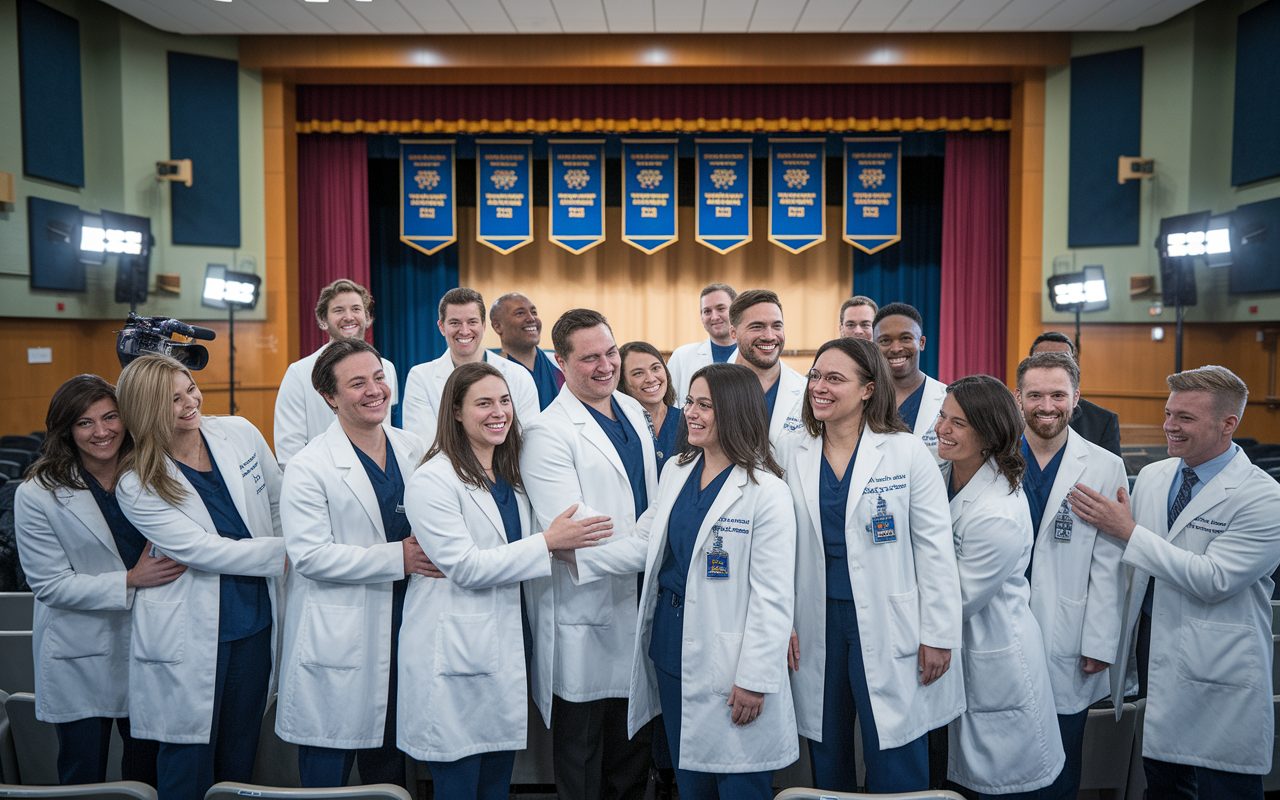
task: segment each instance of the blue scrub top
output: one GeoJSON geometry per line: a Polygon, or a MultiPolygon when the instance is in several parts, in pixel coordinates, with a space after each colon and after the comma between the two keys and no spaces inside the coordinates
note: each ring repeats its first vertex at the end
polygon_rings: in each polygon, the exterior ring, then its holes
{"type": "Polygon", "coordinates": [[[923,381],[919,387],[899,406],[898,411],[900,416],[909,428],[914,429],[917,419],[924,391],[927,381],[923,381]]]}
{"type": "MultiPolygon", "coordinates": [[[[701,485],[705,460],[701,458],[696,467],[692,469],[675,502],[669,519],[665,554],[658,576],[659,587],[683,599],[686,591],[686,582],[692,568],[705,570],[705,565],[694,563],[694,549],[700,528],[732,469],[732,465],[721,472],[703,489],[701,485]]],[[[671,630],[666,637],[652,636],[649,653],[657,668],[676,676],[680,675],[681,634],[671,630]]],[[[666,602],[665,597],[658,602],[666,602]]]]}
{"type": "MultiPolygon", "coordinates": [[[[389,437],[386,441],[386,466],[385,470],[353,443],[353,447],[373,487],[378,504],[386,538],[389,543],[400,542],[412,535],[411,527],[404,509],[404,481],[389,437]]],[[[393,582],[392,634],[393,653],[398,644],[398,637],[402,620],[405,597],[409,581],[408,576],[393,582]]]]}
{"type": "MultiPolygon", "coordinates": [[[[219,642],[236,641],[260,632],[272,623],[271,604],[265,577],[222,574],[220,580],[219,642]]],[[[205,442],[212,469],[208,472],[202,472],[179,462],[178,465],[203,502],[219,535],[225,538],[236,540],[251,538],[251,534],[232,499],[213,454],[205,442]]]]}
{"type": "Polygon", "coordinates": [[[765,397],[769,418],[772,420],[778,392],[778,389],[781,382],[781,375],[765,393],[765,397]]]}
{"type": "Polygon", "coordinates": [[[116,545],[118,553],[126,568],[131,569],[135,566],[147,544],[146,539],[125,516],[119,506],[115,493],[106,491],[96,479],[86,471],[82,471],[91,492],[108,526],[116,545]]]}
{"type": "MultiPolygon", "coordinates": [[[[500,475],[496,475],[496,480],[488,482],[489,490],[501,516],[507,542],[514,543],[522,539],[523,535],[516,493],[508,482],[500,475]]],[[[523,591],[520,591],[522,628],[526,665],[531,662],[532,648],[532,636],[523,591]]]]}
{"type": "Polygon", "coordinates": [[[726,363],[736,348],[736,344],[721,346],[712,341],[711,346],[713,359],[713,363],[726,363]]]}
{"type": "Polygon", "coordinates": [[[657,470],[660,477],[664,465],[668,459],[674,455],[676,436],[683,413],[682,409],[672,406],[668,410],[661,428],[655,435],[655,452],[657,463],[657,470]]]}
{"type": "Polygon", "coordinates": [[[501,348],[490,350],[494,354],[503,356],[529,371],[533,378],[538,392],[540,409],[545,410],[557,396],[564,382],[563,373],[547,354],[539,348],[535,348],[535,367],[531,370],[521,362],[506,355],[501,348]]]}
{"type": "MultiPolygon", "coordinates": [[[[1033,546],[1037,538],[1050,494],[1065,451],[1065,442],[1042,470],[1024,435],[1022,441],[1022,453],[1026,462],[1026,467],[1023,478],[1023,486],[1032,519],[1033,546]]],[[[1025,574],[1030,581],[1034,556],[1034,547],[1025,574]]]]}
{"type": "Polygon", "coordinates": [[[837,479],[834,471],[824,455],[820,471],[819,506],[826,565],[826,594],[829,599],[854,600],[847,561],[846,530],[846,514],[851,478],[861,441],[859,437],[859,442],[846,467],[842,479],[837,479]]]}
{"type": "Polygon", "coordinates": [[[616,399],[611,397],[611,408],[615,419],[610,419],[590,406],[584,404],[613,444],[626,472],[633,496],[636,520],[640,518],[648,506],[647,490],[644,472],[643,445],[639,437],[620,407],[616,399]]]}

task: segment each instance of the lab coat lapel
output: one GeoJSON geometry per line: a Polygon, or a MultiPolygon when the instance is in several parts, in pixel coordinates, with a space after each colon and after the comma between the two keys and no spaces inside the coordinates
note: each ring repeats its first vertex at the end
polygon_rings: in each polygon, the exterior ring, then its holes
{"type": "MultiPolygon", "coordinates": [[[[1068,436],[1057,474],[1046,502],[1036,539],[1037,543],[1045,536],[1049,536],[1055,524],[1055,518],[1063,501],[1072,487],[1079,482],[1086,468],[1087,449],[1082,444],[1083,440],[1072,430],[1068,427],[1068,436]]],[[[1030,458],[1035,458],[1033,453],[1030,458]]]]}
{"type": "Polygon", "coordinates": [[[55,497],[65,507],[97,538],[112,552],[119,556],[114,537],[91,491],[77,491],[65,488],[58,488],[55,493],[55,497]]]}
{"type": "Polygon", "coordinates": [[[205,440],[234,504],[246,526],[252,531],[246,500],[244,483],[241,473],[241,468],[237,456],[226,436],[217,426],[204,425],[205,440]]]}
{"type": "Polygon", "coordinates": [[[799,446],[803,452],[796,460],[796,467],[805,497],[805,501],[816,538],[821,542],[822,538],[822,529],[819,504],[819,485],[823,443],[821,438],[806,437],[799,446]]]}
{"type": "Polygon", "coordinates": [[[742,496],[742,488],[748,479],[746,469],[735,465],[704,518],[700,527],[694,550],[695,559],[698,553],[709,551],[711,543],[711,531],[717,522],[730,506],[742,496]]]}
{"type": "MultiPolygon", "coordinates": [[[[1000,476],[991,461],[987,461],[949,503],[953,524],[963,516],[966,506],[976,500],[988,486],[1000,476]]],[[[944,474],[944,482],[949,482],[953,465],[948,463],[948,467],[944,474]]]]}
{"type": "Polygon", "coordinates": [[[1247,472],[1250,465],[1248,458],[1242,451],[1238,451],[1224,469],[1206,484],[1189,502],[1175,521],[1166,538],[1171,541],[1189,523],[1205,512],[1226,499],[1228,488],[1233,488],[1239,484],[1247,472]]]}
{"type": "Polygon", "coordinates": [[[386,537],[381,512],[374,489],[353,445],[341,427],[339,422],[335,420],[325,434],[334,465],[342,473],[344,483],[353,494],[384,541],[386,537]]]}
{"type": "Polygon", "coordinates": [[[584,404],[570,393],[567,409],[571,418],[575,424],[582,426],[584,438],[600,451],[623,477],[627,478],[625,467],[612,442],[584,404]]]}
{"type": "Polygon", "coordinates": [[[884,434],[877,434],[864,425],[850,480],[849,493],[845,511],[845,522],[846,532],[851,529],[856,510],[863,496],[863,493],[880,462],[883,455],[881,448],[885,440],[884,434]]]}
{"type": "MultiPolygon", "coordinates": [[[[499,544],[506,542],[505,527],[501,514],[494,499],[489,491],[481,490],[470,484],[465,484],[468,494],[489,521],[493,527],[493,532],[496,536],[499,544]]],[[[522,514],[522,523],[525,521],[522,514]]]]}

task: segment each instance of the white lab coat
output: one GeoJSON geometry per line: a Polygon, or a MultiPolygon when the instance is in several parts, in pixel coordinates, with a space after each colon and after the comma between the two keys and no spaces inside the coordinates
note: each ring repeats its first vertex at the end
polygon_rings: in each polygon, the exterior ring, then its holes
{"type": "MultiPolygon", "coordinates": [[[[675,391],[676,407],[682,407],[689,390],[693,375],[698,369],[714,363],[711,338],[679,346],[673,351],[666,364],[671,376],[671,384],[675,391]]],[[[737,352],[736,346],[729,355],[726,363],[734,363],[737,352]]]]}
{"type": "MultiPolygon", "coordinates": [[[[1030,589],[1025,576],[1033,542],[1029,507],[1020,490],[1011,491],[1006,480],[989,460],[950,502],[963,603],[964,626],[963,661],[967,710],[948,727],[949,749],[948,779],[981,793],[1002,794],[1031,791],[1050,785],[1062,770],[1065,759],[1039,626],[1029,606],[1030,589]]],[[[943,467],[944,479],[950,479],[951,464],[943,467]]]]}
{"type": "MultiPolygon", "coordinates": [[[[961,645],[961,595],[945,491],[938,468],[918,438],[906,433],[879,434],[864,427],[853,471],[846,510],[846,544],[850,578],[858,606],[859,633],[864,650],[864,665],[881,749],[897,748],[952,720],[964,710],[963,681],[958,649],[961,645]],[[953,651],[949,671],[927,687],[920,683],[917,655],[921,644],[953,651]],[[868,527],[882,497],[894,518],[897,541],[875,545],[868,527]]],[[[819,502],[822,441],[802,430],[783,437],[776,450],[792,495],[797,528],[795,627],[800,645],[800,669],[791,675],[800,735],[821,742],[826,658],[826,570],[819,502]]]]}
{"type": "MultiPolygon", "coordinates": [[[[415,433],[429,450],[436,436],[441,395],[448,378],[456,368],[447,349],[439,358],[413,367],[407,376],[401,422],[402,427],[415,433]]],[[[499,370],[507,382],[516,416],[522,427],[529,425],[541,413],[536,385],[529,370],[519,363],[486,350],[483,357],[485,362],[499,370]]]]}
{"type": "Polygon", "coordinates": [[[1081,668],[1082,655],[1112,664],[1120,635],[1121,599],[1124,577],[1120,559],[1122,548],[1116,539],[1098,534],[1096,529],[1076,516],[1065,503],[1069,490],[1079,482],[1113,499],[1121,486],[1128,488],[1124,464],[1118,456],[1093,444],[1069,428],[1058,472],[1050,491],[1033,550],[1030,607],[1040,627],[1052,686],[1056,714],[1076,714],[1110,693],[1106,671],[1087,676],[1081,668]],[[1069,539],[1055,537],[1056,519],[1064,510],[1070,522],[1069,539]]]}
{"type": "Polygon", "coordinates": [[[169,472],[187,492],[185,498],[175,507],[141,486],[136,473],[126,472],[115,489],[122,511],[146,538],[165,555],[189,567],[177,580],[162,586],[138,589],[135,594],[129,684],[131,731],[134,737],[178,744],[205,744],[209,743],[214,698],[218,641],[220,582],[221,573],[273,578],[267,581],[273,612],[272,671],[270,692],[274,690],[286,550],[280,531],[278,502],[281,484],[280,470],[262,435],[250,422],[240,417],[204,417],[202,427],[210,453],[252,538],[232,541],[219,535],[202,500],[175,463],[168,461],[169,472]]]}
{"type": "MultiPolygon", "coordinates": [[[[551,576],[528,581],[525,590],[534,643],[532,682],[535,701],[549,727],[553,694],[575,703],[628,695],[637,617],[637,582],[633,576],[615,576],[584,586],[576,586],[566,564],[554,562],[551,576]]],[[[564,387],[557,398],[525,432],[520,468],[540,531],[547,528],[555,517],[576,503],[613,520],[612,542],[634,535],[636,519],[634,501],[625,469],[610,439],[580,400],[564,387]]],[[[615,390],[613,395],[641,443],[645,468],[645,487],[651,505],[656,496],[658,481],[653,437],[649,435],[644,411],[636,400],[615,390]]]]}
{"type": "Polygon", "coordinates": [[[1132,513],[1137,525],[1124,551],[1123,562],[1129,566],[1124,629],[1113,675],[1113,697],[1124,690],[1116,676],[1123,676],[1149,578],[1158,580],[1154,595],[1146,713],[1143,734],[1143,757],[1245,774],[1268,774],[1272,765],[1273,724],[1271,575],[1280,563],[1280,486],[1239,451],[1219,474],[1206,483],[1167,530],[1168,492],[1182,460],[1169,459],[1144,467],[1133,490],[1132,513]]]}
{"type": "MultiPolygon", "coordinates": [[[[284,740],[295,744],[344,749],[375,748],[383,744],[390,670],[395,668],[390,659],[393,582],[404,578],[403,544],[388,541],[375,492],[355,448],[336,418],[328,430],[305,447],[286,472],[281,493],[281,520],[284,538],[293,571],[288,581],[275,732],[284,740]]],[[[406,487],[425,450],[421,441],[410,432],[389,428],[386,433],[406,487]]]]}
{"type": "Polygon", "coordinates": [[[803,429],[802,412],[802,404],[808,381],[807,377],[784,364],[780,364],[781,369],[773,413],[770,420],[769,437],[771,443],[776,447],[781,436],[793,431],[803,429]]]}
{"type": "Polygon", "coordinates": [[[526,747],[528,704],[521,615],[521,581],[551,576],[551,559],[544,537],[534,531],[531,507],[523,493],[515,491],[524,539],[509,544],[499,508],[490,493],[461,482],[447,456],[437,455],[414,474],[405,500],[410,521],[426,555],[447,575],[447,580],[412,576],[406,598],[400,650],[397,723],[397,746],[418,760],[449,762],[483,752],[522,750],[526,747]]]}
{"type": "MultiPolygon", "coordinates": [[[[681,659],[681,715],[680,768],[713,773],[755,772],[784,768],[799,758],[795,715],[785,656],[792,624],[794,594],[795,520],[786,483],[765,470],[756,470],[753,482],[743,467],[734,467],[700,526],[686,580],[684,630],[681,659]],[[766,695],[759,717],[747,726],[733,725],[727,699],[734,685],[766,695]],[[730,560],[728,580],[707,580],[704,555],[718,533],[730,560]]],[[[658,576],[667,552],[668,528],[674,504],[701,459],[682,466],[673,461],[663,474],[657,497],[639,523],[635,537],[576,552],[578,579],[585,583],[610,573],[627,574],[646,570],[632,663],[627,732],[632,736],[661,711],[655,667],[648,654],[659,591],[658,576]]]]}
{"type": "Polygon", "coordinates": [[[944,461],[937,456],[938,441],[934,429],[942,404],[945,399],[947,385],[940,382],[926,375],[923,393],[913,432],[916,436],[920,437],[940,467],[944,461]]]}
{"type": "Polygon", "coordinates": [[[90,490],[59,488],[49,492],[30,479],[18,487],[14,499],[16,542],[23,570],[35,596],[32,631],[35,672],[36,717],[44,722],[63,723],[93,717],[128,717],[128,679],[131,612],[135,591],[126,587],[127,572],[110,529],[90,490]]]}
{"type": "MultiPolygon", "coordinates": [[[[335,419],[335,414],[321,395],[313,388],[312,373],[319,356],[329,344],[328,342],[313,353],[289,365],[279,388],[274,411],[273,434],[276,457],[281,469],[309,442],[326,431],[335,419]]],[[[397,404],[399,395],[396,369],[385,357],[382,361],[385,378],[391,392],[391,404],[397,404]]],[[[383,426],[391,428],[391,417],[389,413],[383,426]]]]}

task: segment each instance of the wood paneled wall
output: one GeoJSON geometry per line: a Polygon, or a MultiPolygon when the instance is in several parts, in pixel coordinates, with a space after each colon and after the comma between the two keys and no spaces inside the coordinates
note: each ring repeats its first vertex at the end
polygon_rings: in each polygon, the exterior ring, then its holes
{"type": "MultiPolygon", "coordinates": [[[[1152,341],[1152,324],[1095,324],[1082,326],[1080,361],[1082,396],[1117,413],[1124,426],[1160,426],[1164,418],[1164,406],[1168,396],[1165,378],[1174,371],[1174,328],[1166,321],[1160,321],[1166,335],[1162,341],[1152,341]]],[[[1252,324],[1202,323],[1185,325],[1183,369],[1215,364],[1229,368],[1245,381],[1250,391],[1250,399],[1239,429],[1239,435],[1253,437],[1266,442],[1280,442],[1280,404],[1268,406],[1268,352],[1257,338],[1262,325],[1252,324]]],[[[1058,330],[1074,336],[1069,325],[1043,325],[1041,330],[1058,330]]],[[[1017,352],[1019,360],[1027,354],[1028,347],[1017,352]]]]}

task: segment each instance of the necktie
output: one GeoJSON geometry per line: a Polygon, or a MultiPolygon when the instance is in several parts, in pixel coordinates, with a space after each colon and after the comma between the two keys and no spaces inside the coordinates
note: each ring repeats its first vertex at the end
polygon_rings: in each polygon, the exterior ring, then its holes
{"type": "Polygon", "coordinates": [[[1190,501],[1193,487],[1199,481],[1194,469],[1185,466],[1182,471],[1183,482],[1169,511],[1167,523],[1167,527],[1171,529],[1181,512],[1190,501]]]}

